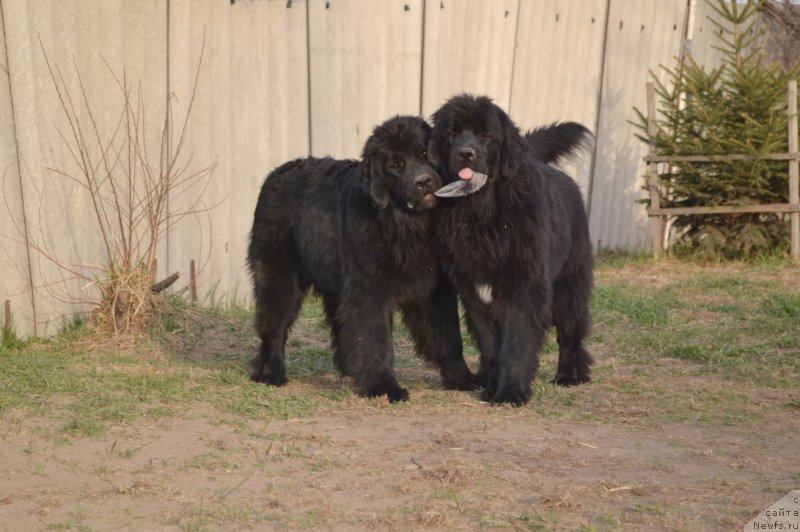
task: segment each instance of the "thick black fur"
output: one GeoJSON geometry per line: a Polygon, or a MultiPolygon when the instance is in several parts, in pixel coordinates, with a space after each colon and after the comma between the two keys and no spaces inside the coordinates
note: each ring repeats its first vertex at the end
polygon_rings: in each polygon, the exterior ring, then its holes
{"type": "Polygon", "coordinates": [[[441,186],[441,179],[425,157],[431,127],[420,118],[399,116],[376,127],[363,150],[361,161],[308,158],[289,162],[270,173],[262,187],[256,207],[247,261],[253,277],[256,306],[256,327],[262,341],[258,356],[253,360],[252,380],[280,386],[287,382],[284,351],[287,334],[298,313],[304,296],[312,286],[321,296],[331,331],[336,367],[354,378],[359,395],[368,396],[387,395],[390,401],[406,400],[409,392],[398,384],[393,368],[392,313],[400,308],[419,355],[439,367],[445,388],[475,389],[478,384],[463,359],[455,291],[440,269],[432,245],[430,210],[438,201],[431,193],[441,186]]]}
{"type": "Polygon", "coordinates": [[[524,137],[529,149],[529,156],[548,164],[554,164],[573,155],[581,148],[586,146],[591,135],[588,129],[576,122],[555,122],[549,125],[536,128],[525,133],[524,137]]]}
{"type": "Polygon", "coordinates": [[[526,404],[531,398],[531,382],[538,368],[538,354],[549,326],[556,325],[559,348],[558,367],[554,382],[563,386],[589,382],[592,359],[583,344],[590,325],[589,302],[591,298],[593,258],[586,214],[579,188],[569,176],[546,164],[569,154],[589,138],[587,129],[576,123],[554,124],[523,136],[506,113],[487,98],[459,94],[434,113],[434,127],[428,157],[441,168],[445,184],[458,179],[458,172],[466,167],[488,175],[486,186],[467,197],[448,199],[437,210],[437,235],[444,265],[464,303],[468,325],[481,350],[481,367],[478,375],[486,384],[482,398],[492,403],[526,404]]]}

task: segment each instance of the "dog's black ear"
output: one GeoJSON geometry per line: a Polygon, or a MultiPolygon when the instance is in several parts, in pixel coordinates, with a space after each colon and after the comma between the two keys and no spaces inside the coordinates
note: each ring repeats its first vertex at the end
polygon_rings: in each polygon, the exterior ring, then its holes
{"type": "Polygon", "coordinates": [[[511,178],[517,174],[519,169],[519,158],[520,154],[513,149],[513,143],[505,140],[501,145],[500,151],[501,151],[500,159],[501,163],[501,175],[506,179],[511,178]]]}
{"type": "Polygon", "coordinates": [[[427,147],[427,158],[432,165],[438,169],[442,169],[443,163],[447,165],[447,161],[442,161],[442,155],[445,151],[444,141],[448,128],[447,123],[447,119],[444,108],[439,108],[432,116],[432,120],[434,124],[430,136],[427,147]]]}
{"type": "Polygon", "coordinates": [[[387,208],[389,201],[389,193],[381,179],[380,163],[378,159],[378,154],[380,150],[380,144],[378,132],[382,126],[377,126],[372,135],[367,141],[361,155],[361,166],[362,172],[361,181],[363,189],[373,200],[376,205],[381,209],[387,208]]]}
{"type": "Polygon", "coordinates": [[[502,116],[501,122],[503,134],[499,149],[500,174],[503,179],[513,178],[520,170],[520,161],[522,160],[523,152],[521,148],[522,144],[522,139],[516,127],[507,116],[502,116]]]}
{"type": "Polygon", "coordinates": [[[380,172],[375,169],[374,161],[367,159],[362,162],[362,183],[365,189],[371,197],[376,205],[381,209],[385,209],[389,203],[389,193],[382,181],[380,172]]]}
{"type": "Polygon", "coordinates": [[[430,137],[428,142],[427,149],[427,158],[431,165],[438,169],[441,168],[441,160],[440,151],[439,147],[440,141],[435,134],[430,137]]]}

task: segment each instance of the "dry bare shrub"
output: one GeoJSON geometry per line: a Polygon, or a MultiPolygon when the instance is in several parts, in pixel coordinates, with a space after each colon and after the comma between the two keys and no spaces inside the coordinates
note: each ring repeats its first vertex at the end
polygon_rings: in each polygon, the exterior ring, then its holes
{"type": "Polygon", "coordinates": [[[51,295],[65,303],[91,304],[90,323],[100,331],[118,333],[123,331],[138,330],[158,319],[169,305],[160,292],[177,279],[177,273],[154,285],[153,273],[159,244],[175,224],[187,216],[206,213],[215,206],[206,206],[201,200],[212,176],[213,166],[191,171],[192,155],[186,153],[186,141],[203,59],[204,43],[201,49],[186,110],[179,118],[173,116],[172,97],[168,98],[160,131],[151,132],[146,129],[147,112],[140,82],[136,87],[128,80],[125,70],[119,76],[104,59],[105,65],[123,102],[110,128],[101,126],[96,106],[90,99],[78,65],[74,65],[78,89],[72,92],[59,66],[52,64],[40,40],[40,44],[51,82],[67,125],[58,133],[71,161],[58,168],[47,168],[57,177],[77,185],[88,196],[92,223],[80,230],[96,234],[102,247],[102,262],[99,269],[85,266],[89,261],[81,260],[81,266],[74,266],[45,243],[47,239],[28,241],[35,251],[74,279],[80,280],[85,287],[96,287],[96,298],[56,292],[46,279],[43,283],[51,295]],[[175,198],[189,195],[191,199],[185,209],[174,209],[175,198]],[[156,153],[150,153],[147,146],[156,144],[160,147],[156,153]]]}

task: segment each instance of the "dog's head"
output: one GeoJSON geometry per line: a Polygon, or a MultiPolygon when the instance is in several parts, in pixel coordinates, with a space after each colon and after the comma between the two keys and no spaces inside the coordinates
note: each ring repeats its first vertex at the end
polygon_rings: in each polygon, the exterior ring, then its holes
{"type": "Polygon", "coordinates": [[[417,212],[426,211],[436,205],[437,199],[432,193],[442,185],[440,176],[427,159],[427,146],[432,128],[420,117],[404,116],[397,116],[377,126],[367,141],[362,154],[362,184],[377,206],[382,209],[392,206],[404,211],[417,212]]]}
{"type": "Polygon", "coordinates": [[[463,179],[470,179],[474,172],[487,174],[488,183],[495,183],[509,178],[517,172],[520,156],[519,146],[523,143],[519,131],[507,114],[487,97],[462,94],[452,98],[433,114],[434,125],[431,140],[429,144],[429,158],[433,164],[441,169],[444,183],[450,183],[463,179]]]}

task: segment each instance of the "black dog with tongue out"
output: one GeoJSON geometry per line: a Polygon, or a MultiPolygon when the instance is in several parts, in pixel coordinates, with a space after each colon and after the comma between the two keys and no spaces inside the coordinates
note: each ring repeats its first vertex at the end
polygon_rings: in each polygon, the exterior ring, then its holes
{"type": "Polygon", "coordinates": [[[488,178],[486,174],[475,172],[470,167],[465,167],[459,171],[458,176],[460,179],[449,184],[434,192],[435,196],[442,197],[463,197],[475,192],[484,186],[488,178]]]}
{"type": "Polygon", "coordinates": [[[364,146],[361,161],[308,158],[288,162],[271,172],[262,186],[255,211],[247,262],[253,277],[256,306],[256,327],[262,341],[258,356],[253,361],[252,380],[280,386],[287,382],[284,351],[287,336],[305,295],[312,286],[320,294],[331,330],[335,361],[341,372],[354,378],[359,394],[366,396],[387,396],[390,401],[407,400],[409,391],[399,385],[393,369],[392,314],[399,309],[412,336],[418,354],[439,368],[445,388],[472,390],[478,385],[463,359],[456,294],[439,267],[433,247],[430,211],[439,201],[432,193],[441,186],[441,179],[425,156],[431,127],[419,117],[398,116],[376,127],[364,146]]]}
{"type": "Polygon", "coordinates": [[[428,157],[441,168],[446,186],[436,194],[448,198],[438,209],[436,233],[444,266],[464,303],[468,326],[482,351],[479,378],[486,383],[482,398],[492,403],[527,404],[531,395],[531,382],[538,368],[538,354],[549,326],[556,325],[560,350],[555,384],[570,385],[589,382],[592,359],[582,344],[589,330],[593,259],[586,214],[579,188],[569,176],[546,164],[571,153],[590,136],[587,129],[576,123],[554,124],[523,136],[505,112],[487,98],[463,94],[453,98],[433,114],[434,126],[428,157]]]}

